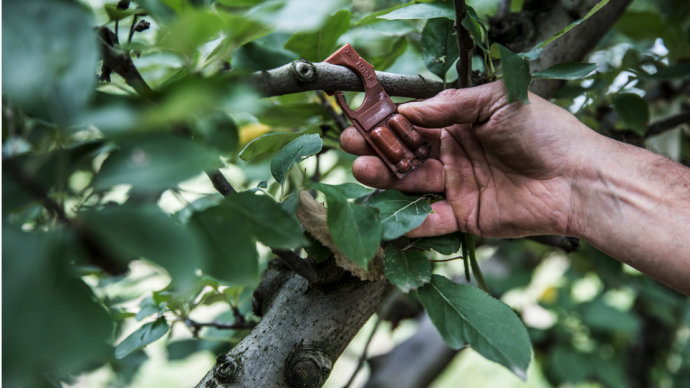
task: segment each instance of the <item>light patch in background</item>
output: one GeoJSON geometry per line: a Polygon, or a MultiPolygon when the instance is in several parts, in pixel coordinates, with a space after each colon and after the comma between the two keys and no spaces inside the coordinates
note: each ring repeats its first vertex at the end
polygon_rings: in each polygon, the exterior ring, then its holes
{"type": "Polygon", "coordinates": [[[551,388],[544,375],[538,362],[531,361],[527,371],[527,378],[525,382],[521,380],[505,367],[484,358],[471,348],[467,348],[459,353],[428,388],[484,387],[511,388],[551,388]]]}
{"type": "Polygon", "coordinates": [[[623,288],[610,290],[604,293],[603,298],[604,303],[612,307],[624,312],[630,310],[635,300],[636,294],[634,290],[630,287],[625,287],[623,288]]]}
{"type": "Polygon", "coordinates": [[[633,89],[636,84],[637,86],[638,80],[633,80],[628,83],[630,77],[637,77],[634,73],[627,71],[622,71],[614,80],[606,93],[611,94],[624,91],[629,92],[635,92],[643,97],[644,92],[638,89],[633,89]]]}
{"type": "Polygon", "coordinates": [[[560,286],[563,281],[562,277],[565,272],[570,266],[568,259],[563,255],[559,253],[551,253],[545,257],[541,263],[535,268],[530,284],[523,288],[518,288],[509,291],[500,299],[513,308],[522,311],[530,305],[536,305],[537,302],[547,289],[560,286]]]}
{"type": "Polygon", "coordinates": [[[579,303],[583,303],[592,300],[600,293],[603,288],[603,284],[598,276],[592,272],[589,272],[583,277],[574,282],[571,293],[573,300],[579,303]]]}

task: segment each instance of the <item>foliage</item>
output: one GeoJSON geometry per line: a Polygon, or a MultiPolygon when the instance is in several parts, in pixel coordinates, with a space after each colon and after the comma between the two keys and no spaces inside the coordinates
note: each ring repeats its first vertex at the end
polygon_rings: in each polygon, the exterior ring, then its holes
{"type": "MultiPolygon", "coordinates": [[[[467,345],[524,379],[531,360],[539,364],[552,384],[595,381],[607,387],[627,386],[630,379],[643,379],[650,385],[690,385],[690,310],[687,299],[640,275],[588,245],[568,258],[568,268],[531,302],[554,318],[549,326],[523,325],[526,308],[510,297],[527,289],[538,260],[554,252],[530,242],[478,239],[458,233],[410,240],[403,235],[423,223],[439,195],[411,196],[393,189],[379,192],[352,182],[352,159],[338,147],[339,127],[330,110],[340,113],[333,99],[316,92],[262,98],[245,81],[247,72],[270,70],[301,58],[320,62],[347,41],[378,70],[419,75],[453,86],[458,55],[452,1],[373,1],[366,5],[341,1],[138,0],[123,8],[115,2],[11,1],[3,5],[2,147],[3,151],[3,331],[5,355],[3,381],[8,386],[52,386],[105,366],[113,371],[111,386],[127,386],[148,358],[148,346],[166,346],[169,359],[183,359],[197,352],[225,352],[247,334],[246,330],[194,326],[195,319],[230,324],[241,318],[255,323],[250,299],[270,258],[270,248],[294,250],[319,262],[329,257],[329,251],[304,232],[296,218],[299,190],[310,190],[327,206],[328,228],[338,249],[364,269],[383,245],[385,274],[395,286],[423,304],[445,341],[456,350],[467,345]],[[131,62],[154,92],[145,94],[100,62],[107,46],[131,62]],[[221,198],[205,174],[225,176],[237,192],[221,198]],[[482,274],[480,267],[491,248],[503,271],[482,274]],[[178,340],[172,328],[185,325],[193,339],[178,340]],[[590,278],[596,291],[585,299],[579,294],[590,278]],[[150,22],[150,29],[130,33],[141,19],[150,22]],[[462,261],[430,262],[457,255],[462,250],[462,261]],[[203,313],[210,306],[223,313],[211,318],[203,313]],[[648,351],[657,358],[635,364],[648,351]]],[[[513,53],[506,42],[490,40],[494,8],[476,0],[461,23],[475,40],[474,65],[489,80],[504,79],[510,101],[529,103],[528,87],[532,78],[568,80],[554,100],[603,135],[645,134],[651,122],[679,111],[690,102],[684,93],[690,79],[690,9],[685,1],[635,1],[585,63],[563,63],[530,75],[530,62],[537,59],[545,47],[564,34],[576,34],[580,19],[526,52],[513,53]]],[[[690,131],[677,132],[679,154],[690,159],[690,131]]],[[[585,19],[608,3],[603,0],[585,19]]]]}

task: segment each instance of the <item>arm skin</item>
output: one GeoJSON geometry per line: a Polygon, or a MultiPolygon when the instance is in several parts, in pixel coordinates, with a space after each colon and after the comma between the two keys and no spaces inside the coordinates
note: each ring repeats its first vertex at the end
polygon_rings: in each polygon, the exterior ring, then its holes
{"type": "Polygon", "coordinates": [[[430,160],[401,180],[397,179],[352,126],[341,134],[341,146],[345,151],[361,156],[353,163],[353,176],[363,184],[379,188],[424,193],[434,192],[445,193],[446,200],[432,204],[433,212],[420,227],[407,234],[411,237],[431,236],[460,231],[486,237],[516,238],[531,235],[554,234],[579,237],[606,253],[681,292],[690,295],[690,169],[652,152],[605,137],[588,128],[567,111],[533,94],[528,95],[531,104],[507,103],[505,86],[501,81],[469,89],[447,90],[429,100],[401,105],[398,111],[410,119],[429,142],[439,160],[430,160]]]}

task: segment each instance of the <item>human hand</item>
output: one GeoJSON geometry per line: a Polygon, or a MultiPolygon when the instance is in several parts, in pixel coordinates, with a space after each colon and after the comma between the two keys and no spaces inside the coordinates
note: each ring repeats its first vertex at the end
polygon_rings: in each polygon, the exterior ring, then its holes
{"type": "Polygon", "coordinates": [[[533,94],[529,94],[530,106],[519,103],[507,104],[504,82],[493,83],[468,89],[447,90],[426,101],[403,104],[397,110],[409,119],[430,144],[438,160],[430,160],[401,180],[395,177],[354,127],[347,128],[341,135],[341,146],[346,151],[360,156],[353,164],[353,174],[358,181],[372,187],[422,193],[445,193],[446,199],[432,204],[433,211],[424,223],[406,235],[412,237],[440,235],[460,230],[481,236],[510,238],[541,234],[577,235],[572,227],[580,221],[573,218],[576,199],[573,190],[577,180],[595,148],[596,134],[565,110],[533,94]]]}

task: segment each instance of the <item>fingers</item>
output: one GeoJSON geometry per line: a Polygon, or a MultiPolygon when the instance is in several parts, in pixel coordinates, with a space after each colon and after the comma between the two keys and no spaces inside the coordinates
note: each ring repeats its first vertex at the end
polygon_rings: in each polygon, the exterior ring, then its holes
{"type": "MultiPolygon", "coordinates": [[[[343,150],[351,154],[360,156],[367,155],[377,155],[377,154],[355,127],[352,126],[345,129],[340,136],[340,143],[343,150]]],[[[422,136],[431,146],[432,154],[439,156],[440,152],[440,139],[441,131],[440,129],[416,128],[422,136]]]]}
{"type": "Polygon", "coordinates": [[[435,192],[441,192],[444,190],[445,174],[444,167],[440,161],[433,159],[428,160],[418,168],[410,173],[405,178],[400,179],[395,176],[387,165],[378,156],[361,156],[354,161],[352,171],[355,178],[361,183],[365,185],[382,189],[397,189],[402,191],[430,193],[435,192]]]}
{"type": "Polygon", "coordinates": [[[359,156],[366,155],[376,155],[376,153],[372,147],[368,143],[355,127],[351,126],[343,131],[340,136],[340,143],[341,147],[345,152],[359,156]]]}
{"type": "Polygon", "coordinates": [[[406,116],[413,124],[424,127],[440,128],[462,123],[482,123],[487,121],[496,110],[505,104],[506,89],[503,82],[494,82],[489,84],[471,88],[445,90],[434,97],[421,102],[411,102],[398,106],[398,112],[406,116]]]}
{"type": "Polygon", "coordinates": [[[420,226],[405,235],[412,238],[442,235],[454,232],[459,230],[455,214],[450,204],[446,200],[432,203],[432,213],[428,215],[426,219],[420,226]]]}

